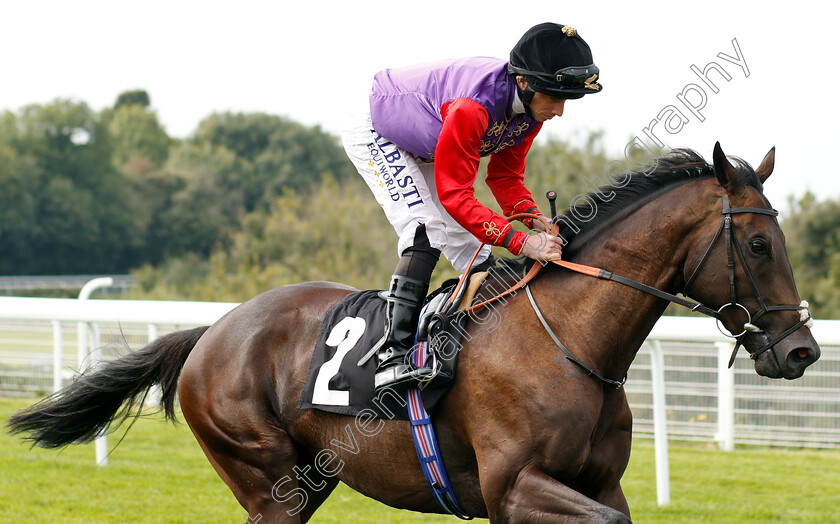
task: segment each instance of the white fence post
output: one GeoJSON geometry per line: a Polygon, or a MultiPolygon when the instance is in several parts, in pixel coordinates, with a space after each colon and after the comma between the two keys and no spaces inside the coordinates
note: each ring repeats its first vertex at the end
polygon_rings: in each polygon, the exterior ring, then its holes
{"type": "Polygon", "coordinates": [[[77,322],[77,347],[78,369],[79,373],[83,372],[89,363],[87,361],[88,341],[87,322],[77,322]]]}
{"type": "Polygon", "coordinates": [[[728,366],[734,346],[733,342],[720,341],[715,343],[718,350],[718,432],[715,436],[721,450],[726,451],[734,451],[734,369],[728,366]]]}
{"type": "MultiPolygon", "coordinates": [[[[79,323],[79,366],[81,372],[86,367],[94,366],[99,364],[101,360],[101,339],[98,324],[94,323],[87,324],[83,323],[79,323]],[[91,335],[91,350],[88,354],[87,348],[82,344],[87,342],[87,338],[86,333],[89,328],[91,335]],[[91,356],[85,367],[83,363],[89,354],[91,356]]],[[[113,280],[110,276],[93,279],[85,284],[80,291],[78,301],[86,301],[94,290],[99,288],[113,285],[113,280]]],[[[96,464],[102,466],[107,465],[108,461],[107,450],[107,440],[105,434],[105,428],[96,438],[95,442],[96,464]]]]}
{"type": "Polygon", "coordinates": [[[52,320],[53,334],[53,391],[54,393],[60,390],[62,386],[63,345],[63,336],[61,322],[57,320],[52,320]]]}
{"type": "MultiPolygon", "coordinates": [[[[98,323],[90,323],[89,327],[91,335],[91,366],[98,366],[102,364],[101,334],[98,323]]],[[[104,466],[108,464],[107,438],[106,439],[105,427],[95,439],[95,445],[96,463],[100,466],[104,466]]]]}
{"type": "Polygon", "coordinates": [[[655,455],[657,490],[657,501],[659,506],[667,506],[670,502],[670,490],[667,421],[667,412],[665,396],[664,361],[661,340],[651,340],[651,366],[653,397],[654,432],[655,446],[655,455]]]}
{"type": "MultiPolygon", "coordinates": [[[[79,371],[83,372],[86,367],[92,365],[92,362],[88,362],[88,333],[87,324],[83,322],[79,322],[77,326],[78,354],[78,359],[79,371]]],[[[78,298],[79,301],[85,301],[89,298],[93,291],[101,287],[111,286],[114,280],[110,277],[103,277],[90,280],[81,288],[78,298]]]]}
{"type": "MultiPolygon", "coordinates": [[[[162,392],[159,385],[155,384],[150,390],[146,398],[145,405],[155,405],[159,404],[162,396],[162,392]]],[[[147,342],[150,343],[159,337],[159,330],[157,324],[147,324],[147,342]]]]}

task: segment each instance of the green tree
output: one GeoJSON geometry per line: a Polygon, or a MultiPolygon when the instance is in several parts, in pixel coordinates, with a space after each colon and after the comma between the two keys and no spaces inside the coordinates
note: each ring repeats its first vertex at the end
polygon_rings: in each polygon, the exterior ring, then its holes
{"type": "Polygon", "coordinates": [[[339,180],[353,176],[354,171],[336,138],[324,132],[317,126],[311,128],[278,116],[260,113],[242,114],[223,113],[213,115],[201,122],[191,142],[197,146],[209,146],[214,149],[222,148],[235,154],[237,158],[251,167],[230,175],[235,175],[220,181],[229,189],[236,188],[244,197],[243,203],[247,212],[259,207],[266,209],[274,197],[280,195],[284,189],[305,189],[317,184],[326,173],[339,180]]]}
{"type": "Polygon", "coordinates": [[[545,196],[546,192],[552,190],[558,193],[557,203],[558,213],[563,212],[575,196],[606,184],[607,180],[603,175],[604,168],[610,159],[602,143],[603,133],[591,133],[580,148],[554,138],[542,144],[534,144],[528,156],[526,170],[526,184],[531,190],[538,204],[545,214],[549,212],[545,196]]]}
{"type": "Polygon", "coordinates": [[[347,177],[354,170],[333,136],[269,114],[213,115],[204,122],[190,141],[171,141],[151,109],[148,93],[140,90],[121,93],[114,106],[96,114],[83,102],[60,100],[0,114],[0,237],[0,272],[10,274],[121,272],[148,262],[175,266],[177,257],[209,257],[213,251],[223,252],[228,248],[244,214],[257,210],[268,213],[274,199],[293,187],[300,191],[298,198],[306,198],[308,190],[323,179],[347,177]]]}
{"type": "Polygon", "coordinates": [[[120,93],[114,105],[115,110],[123,107],[138,106],[144,109],[150,108],[151,100],[147,91],[140,89],[137,90],[131,90],[120,93]]]}
{"type": "MultiPolygon", "coordinates": [[[[171,260],[158,268],[146,267],[136,275],[144,288],[134,296],[145,298],[175,297],[183,299],[241,301],[276,286],[312,280],[338,281],[363,289],[379,289],[384,287],[397,262],[397,237],[363,180],[357,175],[341,181],[331,176],[324,176],[320,184],[307,190],[287,188],[264,209],[258,208],[244,216],[229,245],[214,251],[207,266],[190,257],[184,264],[171,260]]],[[[563,190],[566,195],[576,195],[586,188],[581,176],[588,170],[601,169],[608,159],[596,137],[583,150],[552,141],[544,145],[535,145],[531,154],[526,181],[543,209],[548,212],[543,195],[549,189],[563,190]]],[[[442,258],[433,277],[433,286],[458,275],[447,261],[442,258]]],[[[485,204],[497,210],[498,206],[486,185],[478,181],[475,194],[485,204]]],[[[224,151],[233,158],[240,158],[225,147],[218,146],[213,150],[217,155],[224,151]]],[[[185,146],[180,154],[200,154],[185,146]]],[[[504,249],[496,249],[497,255],[510,256],[504,249]]],[[[195,159],[183,163],[195,166],[195,159]]],[[[174,154],[171,164],[180,157],[174,154]]],[[[224,165],[221,159],[214,166],[224,165]]]]}
{"type": "MultiPolygon", "coordinates": [[[[323,177],[333,177],[334,169],[346,173],[353,169],[336,139],[315,128],[307,128],[279,117],[257,113],[253,114],[224,114],[212,115],[201,123],[193,138],[176,144],[169,149],[169,157],[162,167],[136,156],[123,166],[123,171],[134,186],[144,205],[143,215],[149,218],[146,260],[154,264],[189,253],[208,256],[214,248],[227,249],[244,214],[257,210],[267,212],[274,198],[284,191],[297,188],[303,193],[323,177]],[[298,171],[314,174],[296,181],[286,174],[298,171]]],[[[135,121],[143,121],[145,112],[138,106],[118,108],[112,118],[112,129],[120,120],[120,115],[135,116],[135,121]]],[[[126,127],[135,131],[139,126],[131,124],[126,127]]]]}
{"type": "Polygon", "coordinates": [[[251,166],[224,147],[214,147],[208,144],[199,145],[186,141],[173,148],[170,158],[155,180],[156,187],[160,189],[167,187],[173,191],[158,193],[156,198],[148,201],[157,203],[149,233],[150,262],[156,263],[164,258],[180,256],[188,251],[208,257],[214,247],[227,247],[230,234],[239,227],[240,221],[245,212],[242,190],[233,182],[238,179],[248,179],[252,170],[251,166]]]}
{"type": "Polygon", "coordinates": [[[8,139],[0,141],[0,195],[0,258],[0,274],[21,274],[37,254],[34,248],[33,240],[41,236],[41,225],[38,220],[39,196],[42,192],[42,178],[31,162],[19,156],[16,150],[7,145],[8,139]]]}
{"type": "Polygon", "coordinates": [[[348,180],[340,186],[332,177],[327,176],[319,186],[310,192],[300,193],[290,189],[273,201],[269,210],[256,210],[243,218],[240,229],[234,233],[229,247],[215,251],[210,258],[209,267],[190,262],[193,271],[183,271],[184,265],[171,261],[158,269],[146,268],[140,273],[144,287],[141,297],[164,297],[167,290],[174,292],[178,298],[201,300],[244,300],[273,287],[305,281],[320,280],[338,281],[362,288],[381,288],[387,284],[387,278],[397,261],[396,236],[377,203],[360,177],[348,180]],[[177,275],[188,277],[187,283],[177,282],[177,275]]]}
{"type": "Polygon", "coordinates": [[[106,131],[100,124],[95,113],[85,103],[66,100],[57,100],[45,105],[32,105],[24,107],[16,123],[16,136],[11,139],[10,143],[20,155],[30,157],[42,171],[51,177],[58,176],[71,180],[74,184],[94,191],[102,178],[117,175],[110,164],[111,148],[106,131]]]}
{"type": "Polygon", "coordinates": [[[786,235],[787,247],[800,295],[810,303],[812,314],[817,318],[840,318],[840,201],[834,200],[818,201],[813,194],[808,193],[797,202],[791,202],[792,211],[782,224],[786,235]]]}
{"type": "Polygon", "coordinates": [[[84,103],[65,100],[59,100],[45,105],[33,105],[23,108],[18,116],[6,114],[3,119],[3,141],[2,161],[3,205],[0,211],[0,242],[4,255],[0,260],[0,274],[57,274],[125,271],[131,265],[143,241],[126,194],[127,189],[120,174],[111,164],[111,149],[107,135],[96,114],[84,103]]]}
{"type": "Polygon", "coordinates": [[[113,149],[113,161],[116,166],[123,167],[133,159],[137,161],[145,160],[152,165],[158,167],[163,165],[169,156],[169,151],[173,141],[161,126],[155,113],[140,105],[135,104],[119,106],[113,111],[108,124],[108,131],[113,149]]]}

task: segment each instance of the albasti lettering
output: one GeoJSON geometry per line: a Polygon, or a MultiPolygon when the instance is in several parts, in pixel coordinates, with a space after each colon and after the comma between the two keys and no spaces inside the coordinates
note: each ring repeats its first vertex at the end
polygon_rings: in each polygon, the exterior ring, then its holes
{"type": "Polygon", "coordinates": [[[376,135],[375,141],[367,146],[376,165],[377,172],[388,191],[390,199],[395,202],[404,199],[408,207],[413,207],[423,202],[419,191],[410,175],[400,177],[401,172],[406,169],[401,153],[394,144],[380,135],[376,135]],[[390,148],[390,153],[385,149],[390,148]]]}

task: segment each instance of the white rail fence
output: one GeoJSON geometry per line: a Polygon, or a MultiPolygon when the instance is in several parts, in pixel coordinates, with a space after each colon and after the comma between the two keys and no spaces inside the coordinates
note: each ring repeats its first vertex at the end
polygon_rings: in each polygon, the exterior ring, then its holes
{"type": "MultiPolygon", "coordinates": [[[[626,389],[634,416],[634,433],[638,436],[654,436],[656,441],[658,500],[661,505],[669,503],[667,437],[683,440],[717,441],[723,450],[732,450],[735,444],[751,444],[804,447],[840,448],[840,321],[817,320],[812,330],[823,351],[821,360],[808,369],[804,378],[793,381],[774,381],[757,376],[744,352],[731,370],[726,368],[732,344],[718,332],[711,318],[663,317],[656,325],[631,368],[626,389]]],[[[214,322],[237,304],[188,302],[59,299],[0,297],[0,396],[46,394],[71,381],[76,371],[99,359],[109,359],[150,342],[160,334],[214,322]]],[[[105,463],[104,440],[99,441],[97,463],[105,463]]]]}

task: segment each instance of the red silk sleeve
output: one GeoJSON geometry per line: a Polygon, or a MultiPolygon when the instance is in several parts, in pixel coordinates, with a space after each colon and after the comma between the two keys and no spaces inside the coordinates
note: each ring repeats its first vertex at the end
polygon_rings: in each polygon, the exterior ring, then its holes
{"type": "Polygon", "coordinates": [[[514,254],[519,254],[527,237],[525,233],[514,230],[504,217],[484,206],[475,198],[474,187],[480,160],[479,149],[489,121],[489,116],[485,108],[471,99],[459,98],[446,103],[441,107],[442,126],[435,152],[435,178],[438,196],[444,208],[458,223],[484,243],[504,247],[514,254]]]}
{"type": "MultiPolygon", "coordinates": [[[[503,211],[505,216],[521,213],[529,213],[542,214],[539,210],[530,191],[524,186],[524,173],[526,162],[526,156],[536,136],[543,125],[539,122],[529,133],[526,139],[517,146],[506,148],[490,157],[486,182],[503,211]]],[[[524,220],[527,227],[532,228],[532,219],[524,220]]]]}

